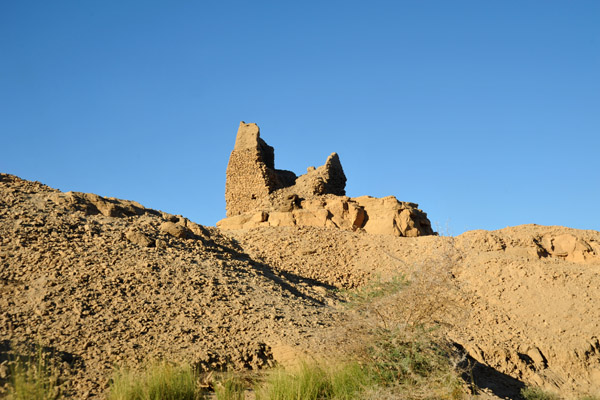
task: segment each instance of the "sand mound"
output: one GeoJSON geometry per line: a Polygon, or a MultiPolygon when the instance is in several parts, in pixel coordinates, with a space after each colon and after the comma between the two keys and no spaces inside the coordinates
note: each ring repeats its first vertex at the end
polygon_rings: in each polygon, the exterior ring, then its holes
{"type": "Polygon", "coordinates": [[[196,363],[203,368],[260,368],[272,364],[271,346],[298,342],[313,329],[331,325],[335,320],[334,311],[326,306],[323,287],[284,272],[277,272],[241,253],[237,245],[214,228],[207,228],[190,222],[183,218],[147,209],[136,203],[80,193],[62,193],[41,184],[2,174],[0,182],[0,363],[8,357],[9,345],[27,347],[40,343],[54,350],[77,375],[70,393],[82,398],[99,394],[104,390],[113,365],[125,361],[132,363],[159,357],[196,363]]]}

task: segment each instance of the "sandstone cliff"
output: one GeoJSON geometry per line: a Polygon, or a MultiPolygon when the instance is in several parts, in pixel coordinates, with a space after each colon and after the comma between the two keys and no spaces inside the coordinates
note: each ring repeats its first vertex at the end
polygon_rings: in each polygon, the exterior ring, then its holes
{"type": "Polygon", "coordinates": [[[310,226],[336,228],[353,231],[362,230],[370,233],[414,237],[434,234],[427,216],[415,203],[401,202],[392,196],[379,199],[367,196],[352,198],[345,196],[346,178],[338,154],[332,153],[327,159],[324,165],[317,168],[309,167],[306,174],[297,177],[293,172],[275,169],[274,160],[274,149],[261,139],[259,128],[254,122],[248,124],[242,121],[239,128],[234,149],[231,154],[226,174],[226,198],[227,218],[218,222],[217,226],[222,229],[243,229],[264,226],[310,226]]]}

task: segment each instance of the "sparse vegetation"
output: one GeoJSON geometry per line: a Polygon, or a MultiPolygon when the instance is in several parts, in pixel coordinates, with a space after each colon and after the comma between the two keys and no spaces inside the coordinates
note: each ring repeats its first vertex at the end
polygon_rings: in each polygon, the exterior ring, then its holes
{"type": "Polygon", "coordinates": [[[449,345],[431,335],[431,332],[422,329],[413,331],[387,330],[379,331],[374,341],[369,347],[367,355],[369,361],[368,365],[379,385],[388,387],[394,392],[402,393],[403,398],[416,398],[458,399],[463,397],[463,387],[458,368],[452,360],[456,358],[449,345]]]}
{"type": "Polygon", "coordinates": [[[360,308],[382,297],[387,296],[393,293],[397,293],[406,288],[409,284],[408,279],[403,275],[397,275],[388,280],[383,280],[379,278],[373,280],[366,285],[359,289],[351,290],[341,290],[340,293],[348,298],[347,306],[352,309],[360,308]]]}
{"type": "Polygon", "coordinates": [[[369,368],[379,387],[383,387],[403,398],[423,398],[454,399],[463,397],[464,385],[460,377],[461,371],[458,367],[462,356],[443,338],[442,329],[453,314],[462,312],[454,297],[456,290],[451,278],[451,266],[459,256],[451,246],[440,259],[425,261],[413,267],[410,275],[403,275],[384,281],[377,281],[348,295],[349,306],[357,312],[357,325],[355,329],[358,345],[355,350],[363,364],[369,368]]]}
{"type": "Polygon", "coordinates": [[[529,386],[521,390],[522,397],[526,400],[558,400],[561,398],[555,394],[546,391],[541,388],[529,386]]]}
{"type": "Polygon", "coordinates": [[[228,375],[223,378],[218,380],[212,384],[217,400],[244,400],[244,393],[246,389],[246,383],[236,376],[232,375],[228,375]]]}
{"type": "Polygon", "coordinates": [[[373,384],[373,380],[368,370],[362,367],[356,362],[323,365],[315,362],[310,363],[302,363],[296,370],[277,369],[271,372],[264,383],[257,388],[257,400],[282,400],[305,399],[309,400],[328,399],[348,400],[357,398],[358,394],[373,384]]]}
{"type": "Polygon", "coordinates": [[[314,362],[304,363],[294,370],[278,369],[270,372],[265,380],[254,387],[259,400],[329,399],[381,398],[386,397],[413,399],[459,399],[464,397],[465,392],[458,365],[460,357],[442,337],[439,327],[448,313],[456,312],[458,308],[452,298],[453,289],[450,277],[449,267],[452,257],[448,256],[443,260],[425,262],[414,270],[409,279],[402,275],[385,280],[377,280],[361,289],[340,293],[348,299],[348,308],[356,312],[357,322],[348,335],[355,335],[357,344],[347,355],[350,362],[314,362]]]}
{"type": "Polygon", "coordinates": [[[185,364],[176,366],[165,362],[154,362],[144,370],[138,371],[126,368],[116,370],[113,375],[108,396],[109,400],[195,400],[203,398],[196,382],[196,376],[192,367],[185,364]]]}
{"type": "Polygon", "coordinates": [[[38,346],[37,354],[33,357],[27,358],[19,358],[11,364],[8,394],[8,399],[13,400],[54,400],[60,398],[60,391],[58,379],[58,373],[49,360],[48,356],[42,352],[42,346],[38,346]]]}

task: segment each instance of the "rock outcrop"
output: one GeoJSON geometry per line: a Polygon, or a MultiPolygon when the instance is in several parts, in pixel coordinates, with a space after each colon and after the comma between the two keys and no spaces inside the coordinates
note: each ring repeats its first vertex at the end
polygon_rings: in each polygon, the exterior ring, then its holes
{"type": "Polygon", "coordinates": [[[227,218],[218,222],[217,226],[222,229],[244,229],[263,226],[308,226],[336,228],[353,231],[362,230],[371,233],[413,237],[434,234],[427,216],[415,203],[401,202],[392,196],[377,198],[366,196],[351,198],[345,196],[346,178],[338,154],[332,153],[327,159],[324,165],[317,168],[309,166],[307,173],[298,177],[291,171],[275,169],[274,156],[274,149],[261,139],[259,127],[253,123],[248,124],[242,121],[239,128],[234,149],[231,154],[226,174],[226,198],[227,218]]]}

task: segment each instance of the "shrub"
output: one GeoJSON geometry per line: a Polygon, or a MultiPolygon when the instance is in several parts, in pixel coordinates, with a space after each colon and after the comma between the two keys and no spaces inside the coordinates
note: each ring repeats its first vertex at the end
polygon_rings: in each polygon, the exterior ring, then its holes
{"type": "Polygon", "coordinates": [[[459,399],[463,397],[463,386],[456,363],[452,361],[455,356],[450,345],[432,336],[430,332],[421,327],[420,331],[392,330],[381,329],[376,334],[373,342],[365,354],[366,362],[380,386],[389,387],[404,398],[414,398],[459,399]]]}
{"type": "Polygon", "coordinates": [[[347,295],[349,308],[357,313],[351,328],[355,343],[353,352],[359,356],[362,363],[368,368],[380,387],[386,387],[398,397],[419,399],[424,398],[453,399],[465,397],[464,383],[459,376],[463,373],[458,367],[463,356],[444,338],[443,329],[465,311],[457,300],[457,288],[452,278],[451,268],[460,256],[448,241],[448,249],[443,249],[439,257],[423,261],[417,265],[401,267],[408,273],[382,282],[378,281],[347,295]]]}

